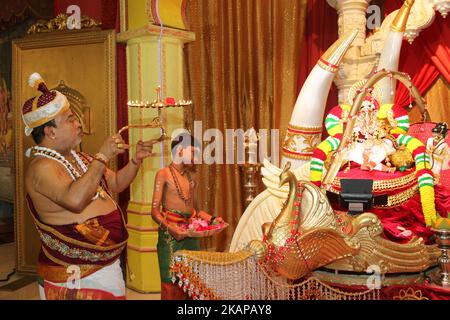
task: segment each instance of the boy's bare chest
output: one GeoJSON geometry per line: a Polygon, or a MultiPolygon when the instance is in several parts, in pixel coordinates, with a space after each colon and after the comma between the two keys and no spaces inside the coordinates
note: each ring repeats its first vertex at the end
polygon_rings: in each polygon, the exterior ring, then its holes
{"type": "Polygon", "coordinates": [[[176,192],[174,193],[181,192],[186,195],[189,193],[193,191],[194,183],[185,177],[183,176],[176,179],[171,178],[167,180],[166,187],[167,191],[172,192],[176,192]]]}

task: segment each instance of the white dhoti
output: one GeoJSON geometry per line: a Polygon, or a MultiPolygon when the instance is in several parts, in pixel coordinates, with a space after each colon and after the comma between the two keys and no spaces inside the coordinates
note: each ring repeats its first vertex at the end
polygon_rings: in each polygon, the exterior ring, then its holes
{"type": "Polygon", "coordinates": [[[70,280],[65,283],[56,283],[44,280],[44,287],[39,283],[39,292],[41,300],[54,299],[65,299],[63,298],[72,299],[125,299],[126,290],[121,267],[120,266],[120,261],[117,259],[114,263],[99,270],[92,274],[81,279],[77,279],[75,272],[73,277],[69,278],[70,280]]]}

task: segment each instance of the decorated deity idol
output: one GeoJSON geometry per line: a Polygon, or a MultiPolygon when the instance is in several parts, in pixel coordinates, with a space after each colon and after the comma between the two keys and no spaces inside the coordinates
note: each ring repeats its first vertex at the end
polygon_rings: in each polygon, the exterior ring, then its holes
{"type": "MultiPolygon", "coordinates": [[[[404,108],[394,104],[386,104],[379,106],[378,102],[373,96],[367,96],[356,116],[356,120],[351,141],[343,149],[341,169],[332,183],[323,187],[329,192],[340,194],[340,179],[362,179],[373,180],[373,191],[374,205],[370,212],[377,214],[383,224],[385,236],[391,240],[399,242],[407,242],[415,236],[421,237],[427,242],[432,241],[431,237],[433,233],[430,228],[438,218],[439,214],[446,215],[450,205],[447,200],[450,192],[442,186],[436,186],[429,155],[426,152],[425,145],[418,139],[407,134],[410,124],[407,112],[404,108]]],[[[329,136],[317,146],[314,152],[310,167],[311,181],[318,186],[322,185],[323,172],[342,140],[344,124],[348,122],[351,105],[338,105],[332,109],[326,118],[325,123],[329,136]]],[[[341,210],[339,203],[331,203],[335,208],[341,210]]]]}
{"type": "Polygon", "coordinates": [[[374,170],[386,172],[394,172],[396,167],[392,167],[389,161],[389,156],[395,152],[394,144],[390,139],[386,138],[386,133],[383,128],[378,125],[377,113],[379,109],[379,105],[378,101],[368,96],[363,103],[357,118],[357,123],[352,136],[352,142],[347,151],[346,161],[350,166],[352,162],[360,165],[361,170],[365,170],[370,171],[374,170]]]}

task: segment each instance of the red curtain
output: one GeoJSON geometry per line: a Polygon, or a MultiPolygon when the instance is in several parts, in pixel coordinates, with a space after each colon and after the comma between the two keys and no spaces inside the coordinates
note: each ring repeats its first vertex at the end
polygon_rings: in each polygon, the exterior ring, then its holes
{"type": "MultiPolygon", "coordinates": [[[[380,290],[380,300],[450,300],[450,291],[436,285],[428,284],[411,284],[409,285],[394,285],[382,286],[380,290]]],[[[327,283],[329,285],[337,289],[347,293],[358,293],[368,290],[368,286],[356,285],[346,285],[327,283]]]]}
{"type": "MultiPolygon", "coordinates": [[[[448,46],[450,42],[450,23],[449,19],[444,19],[437,11],[435,20],[431,26],[421,32],[410,46],[406,41],[403,45],[400,58],[399,71],[405,72],[412,76],[412,81],[423,95],[431,86],[437,78],[441,75],[450,83],[450,51],[448,46]]],[[[410,101],[409,89],[400,83],[396,92],[395,103],[404,106],[409,105],[410,101]]],[[[398,9],[402,6],[404,0],[395,0],[393,1],[386,1],[385,8],[386,15],[398,9]]]]}
{"type": "Polygon", "coordinates": [[[53,0],[0,0],[0,31],[8,30],[13,27],[17,24],[22,22],[31,17],[38,19],[51,19],[53,11],[53,0]]]}
{"type": "MultiPolygon", "coordinates": [[[[300,66],[298,82],[297,83],[299,93],[302,86],[311,71],[321,56],[338,38],[337,20],[338,16],[336,10],[329,5],[326,1],[320,0],[309,0],[307,10],[308,10],[304,36],[301,40],[301,45],[300,66]]],[[[325,114],[334,106],[338,103],[338,92],[337,87],[333,84],[329,94],[325,114]]]]}
{"type": "MultiPolygon", "coordinates": [[[[127,100],[128,102],[127,81],[126,56],[126,43],[116,43],[117,79],[117,128],[119,129],[127,125],[128,125],[128,113],[127,100]]],[[[123,212],[125,212],[130,198],[129,188],[128,188],[119,194],[119,204],[121,207],[123,212]]],[[[128,152],[118,156],[118,167],[120,168],[125,166],[129,161],[128,152]]],[[[116,32],[120,32],[120,10],[119,6],[116,6],[116,13],[115,26],[116,32]]],[[[125,131],[122,135],[123,139],[128,143],[128,131],[125,131]]]]}

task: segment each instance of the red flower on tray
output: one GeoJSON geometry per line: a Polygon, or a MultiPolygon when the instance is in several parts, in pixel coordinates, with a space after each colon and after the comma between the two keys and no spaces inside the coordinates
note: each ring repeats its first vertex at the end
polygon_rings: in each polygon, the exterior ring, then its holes
{"type": "Polygon", "coordinates": [[[198,218],[190,219],[190,223],[182,223],[178,225],[188,231],[189,236],[194,237],[204,237],[213,235],[219,232],[229,225],[224,222],[219,223],[211,225],[206,221],[202,219],[198,218]]]}

